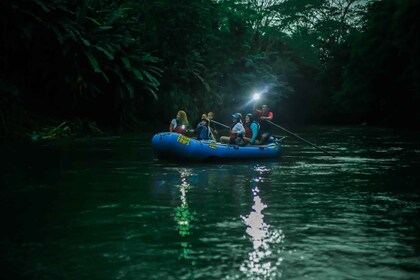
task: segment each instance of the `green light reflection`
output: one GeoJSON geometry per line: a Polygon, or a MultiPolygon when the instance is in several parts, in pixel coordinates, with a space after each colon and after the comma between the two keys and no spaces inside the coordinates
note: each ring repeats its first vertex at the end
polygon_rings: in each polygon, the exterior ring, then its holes
{"type": "Polygon", "coordinates": [[[191,223],[194,219],[194,214],[190,210],[187,200],[187,196],[188,190],[193,187],[188,183],[187,178],[191,176],[192,172],[188,169],[181,169],[180,174],[181,184],[177,186],[180,191],[180,199],[181,205],[175,208],[175,215],[174,219],[177,224],[177,229],[180,236],[184,240],[180,243],[181,247],[180,259],[188,259],[191,249],[191,245],[186,238],[191,234],[191,223]]]}

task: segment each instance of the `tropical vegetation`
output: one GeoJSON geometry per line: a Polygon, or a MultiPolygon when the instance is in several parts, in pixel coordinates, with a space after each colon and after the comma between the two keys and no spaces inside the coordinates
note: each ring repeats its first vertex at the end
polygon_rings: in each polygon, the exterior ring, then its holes
{"type": "Polygon", "coordinates": [[[191,120],[210,110],[220,117],[239,110],[245,111],[251,108],[249,100],[253,92],[261,92],[276,114],[276,120],[280,123],[288,122],[330,124],[367,124],[407,127],[410,123],[419,124],[420,79],[419,74],[419,1],[413,0],[174,0],[137,1],[81,0],[76,1],[60,0],[13,0],[0,2],[1,26],[0,63],[0,135],[5,136],[36,129],[45,120],[65,121],[86,119],[97,122],[100,127],[121,128],[125,130],[149,129],[167,123],[179,109],[187,110],[191,120]]]}

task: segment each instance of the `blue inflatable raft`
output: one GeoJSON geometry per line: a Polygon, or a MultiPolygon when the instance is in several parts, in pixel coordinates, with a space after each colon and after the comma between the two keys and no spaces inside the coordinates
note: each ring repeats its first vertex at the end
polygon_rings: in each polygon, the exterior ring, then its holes
{"type": "Polygon", "coordinates": [[[193,161],[216,160],[252,159],[260,159],[277,158],[280,154],[281,150],[281,146],[277,141],[266,145],[252,145],[242,146],[216,143],[211,141],[203,140],[196,140],[177,133],[163,132],[153,136],[152,141],[152,145],[155,155],[160,159],[171,159],[193,161]]]}

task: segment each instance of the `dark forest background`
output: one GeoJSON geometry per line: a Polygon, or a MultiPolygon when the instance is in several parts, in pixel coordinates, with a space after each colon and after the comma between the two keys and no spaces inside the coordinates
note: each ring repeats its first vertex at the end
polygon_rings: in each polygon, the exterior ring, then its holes
{"type": "Polygon", "coordinates": [[[419,64],[420,0],[387,0],[369,1],[363,0],[255,0],[241,1],[225,0],[127,0],[123,1],[93,0],[68,1],[64,0],[13,0],[0,2],[0,137],[22,135],[45,124],[78,119],[95,121],[99,127],[129,131],[155,130],[167,126],[178,110],[186,110],[191,121],[195,120],[202,112],[215,111],[217,120],[229,121],[229,114],[237,111],[246,112],[251,109],[250,98],[254,92],[263,92],[264,103],[269,103],[275,113],[275,122],[281,124],[361,124],[413,128],[419,128],[420,82],[419,64]]]}

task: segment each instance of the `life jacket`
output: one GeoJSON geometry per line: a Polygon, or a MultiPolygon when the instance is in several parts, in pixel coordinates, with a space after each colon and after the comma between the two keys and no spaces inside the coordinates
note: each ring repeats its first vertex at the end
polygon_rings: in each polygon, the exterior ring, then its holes
{"type": "Polygon", "coordinates": [[[260,130],[268,132],[271,131],[271,125],[265,120],[259,119],[262,117],[267,117],[271,114],[273,113],[269,111],[264,114],[261,110],[261,112],[258,117],[259,122],[260,126],[260,130]]]}
{"type": "Polygon", "coordinates": [[[249,125],[250,126],[245,127],[245,137],[250,138],[251,140],[252,136],[252,132],[251,128],[250,128],[253,123],[255,123],[256,124],[258,128],[257,129],[257,135],[256,139],[259,139],[260,135],[260,124],[258,122],[254,121],[249,125]]]}
{"type": "Polygon", "coordinates": [[[245,137],[248,138],[252,138],[252,129],[251,131],[250,127],[245,127],[245,137]]]}
{"type": "Polygon", "coordinates": [[[173,131],[173,132],[181,134],[185,136],[186,134],[186,129],[185,125],[180,125],[182,124],[177,123],[177,125],[173,131]]]}
{"type": "Polygon", "coordinates": [[[209,126],[202,126],[198,128],[197,128],[196,132],[198,133],[197,140],[209,140],[211,137],[211,133],[208,127],[209,126]]]}

